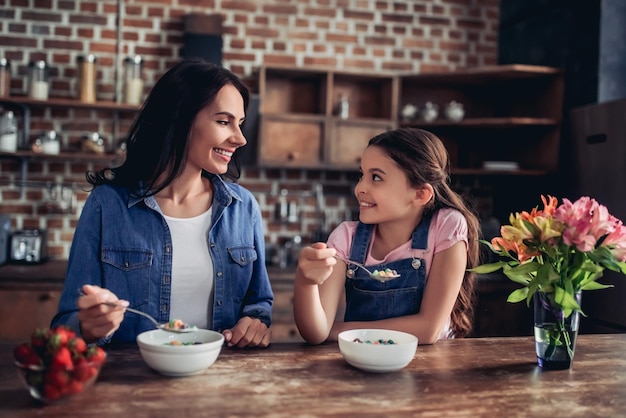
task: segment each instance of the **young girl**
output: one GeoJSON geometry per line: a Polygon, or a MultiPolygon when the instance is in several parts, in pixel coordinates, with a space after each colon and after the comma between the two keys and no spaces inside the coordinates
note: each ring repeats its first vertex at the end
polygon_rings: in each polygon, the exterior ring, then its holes
{"type": "Polygon", "coordinates": [[[53,318],[52,326],[63,324],[73,328],[89,342],[135,342],[137,334],[155,327],[146,318],[124,312],[128,306],[144,311],[163,323],[175,317],[195,326],[221,331],[229,345],[240,347],[265,347],[269,345],[273,295],[265,266],[263,225],[258,204],[250,192],[237,184],[225,181],[222,176],[228,174],[236,178],[238,169],[232,166],[237,150],[247,143],[241,129],[249,99],[248,89],[238,77],[225,68],[201,61],[187,60],[175,65],[157,81],[129,132],[125,162],[121,166],[88,173],[88,182],[94,186],[83,208],[74,236],[65,283],[57,315],[53,318]],[[117,307],[106,306],[103,302],[117,302],[117,307]]]}
{"type": "Polygon", "coordinates": [[[466,270],[478,264],[478,219],[449,185],[449,158],[443,143],[433,134],[423,130],[407,128],[386,132],[371,139],[362,156],[361,177],[354,190],[360,209],[359,222],[343,222],[331,234],[326,244],[316,243],[302,250],[297,267],[294,295],[294,313],[299,332],[312,345],[335,339],[340,331],[360,328],[384,328],[407,332],[418,337],[420,344],[431,344],[442,338],[463,337],[471,332],[473,303],[473,275],[466,270]],[[368,273],[348,261],[363,263],[371,271],[389,268],[396,271],[401,277],[382,282],[371,278],[368,273]],[[346,305],[343,321],[335,320],[344,292],[346,305]]]}

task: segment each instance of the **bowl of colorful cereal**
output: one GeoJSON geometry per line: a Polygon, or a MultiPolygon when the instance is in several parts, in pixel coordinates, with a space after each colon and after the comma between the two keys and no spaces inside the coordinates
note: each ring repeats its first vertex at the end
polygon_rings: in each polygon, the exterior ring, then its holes
{"type": "Polygon", "coordinates": [[[365,371],[379,373],[396,371],[405,367],[413,360],[419,340],[414,335],[398,331],[381,329],[355,329],[338,333],[338,344],[341,353],[348,364],[365,371]]]}
{"type": "Polygon", "coordinates": [[[142,357],[147,366],[164,375],[177,377],[198,374],[202,372],[213,364],[219,356],[225,339],[222,334],[214,331],[203,329],[198,329],[193,332],[181,334],[176,334],[158,329],[141,333],[137,337],[137,343],[142,357]]]}

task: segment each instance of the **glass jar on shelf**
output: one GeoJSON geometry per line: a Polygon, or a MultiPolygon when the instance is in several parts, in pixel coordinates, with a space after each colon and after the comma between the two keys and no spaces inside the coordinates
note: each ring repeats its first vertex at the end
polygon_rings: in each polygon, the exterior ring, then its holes
{"type": "Polygon", "coordinates": [[[10,96],[10,88],[11,76],[10,61],[6,58],[0,58],[0,97],[6,97],[10,96]]]}
{"type": "Polygon", "coordinates": [[[28,96],[33,99],[42,100],[47,100],[49,95],[49,68],[45,60],[39,60],[30,62],[28,69],[28,96]]]}
{"type": "Polygon", "coordinates": [[[90,103],[94,103],[96,100],[96,65],[97,59],[95,55],[91,54],[83,55],[77,57],[78,65],[78,97],[81,102],[90,103]]]}
{"type": "Polygon", "coordinates": [[[57,134],[54,130],[48,130],[50,131],[45,131],[40,134],[39,139],[41,146],[41,152],[45,154],[54,155],[58,155],[60,152],[60,143],[57,134]]]}
{"type": "Polygon", "coordinates": [[[124,103],[132,105],[137,105],[141,104],[143,93],[143,83],[142,72],[143,58],[139,55],[127,57],[124,61],[124,103]]]}

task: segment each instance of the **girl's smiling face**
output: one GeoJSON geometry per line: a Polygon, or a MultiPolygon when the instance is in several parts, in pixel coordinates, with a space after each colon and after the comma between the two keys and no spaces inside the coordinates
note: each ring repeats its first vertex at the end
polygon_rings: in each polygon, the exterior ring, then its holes
{"type": "Polygon", "coordinates": [[[233,154],[237,148],[246,144],[246,140],[241,130],[241,126],[245,118],[244,109],[244,102],[240,93],[233,85],[227,84],[218,92],[213,102],[198,112],[191,128],[189,140],[187,164],[196,168],[205,170],[215,174],[222,174],[226,172],[233,154]]]}
{"type": "Polygon", "coordinates": [[[369,146],[364,151],[361,161],[361,177],[355,188],[355,195],[359,203],[360,213],[359,219],[365,224],[378,224],[388,222],[404,221],[414,219],[418,207],[416,201],[422,188],[413,187],[409,182],[406,173],[386,153],[382,148],[375,146],[369,146]]]}

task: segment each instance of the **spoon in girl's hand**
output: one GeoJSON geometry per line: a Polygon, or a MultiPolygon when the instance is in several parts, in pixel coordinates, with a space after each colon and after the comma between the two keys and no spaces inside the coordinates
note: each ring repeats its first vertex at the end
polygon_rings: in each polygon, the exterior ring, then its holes
{"type": "MultiPolygon", "coordinates": [[[[180,320],[171,320],[167,323],[161,324],[154,318],[150,315],[141,311],[131,308],[122,306],[114,302],[102,302],[102,304],[113,307],[123,307],[127,311],[139,315],[143,316],[150,320],[154,324],[156,328],[169,332],[176,333],[187,333],[195,331],[198,329],[196,326],[191,326],[187,324],[180,320]]],[[[86,294],[80,290],[80,295],[83,296],[86,294]]]]}
{"type": "Polygon", "coordinates": [[[401,276],[394,270],[389,269],[381,271],[375,270],[373,273],[362,264],[348,259],[345,259],[337,255],[333,256],[342,261],[348,265],[352,264],[364,270],[371,278],[381,282],[395,279],[401,276]]]}

